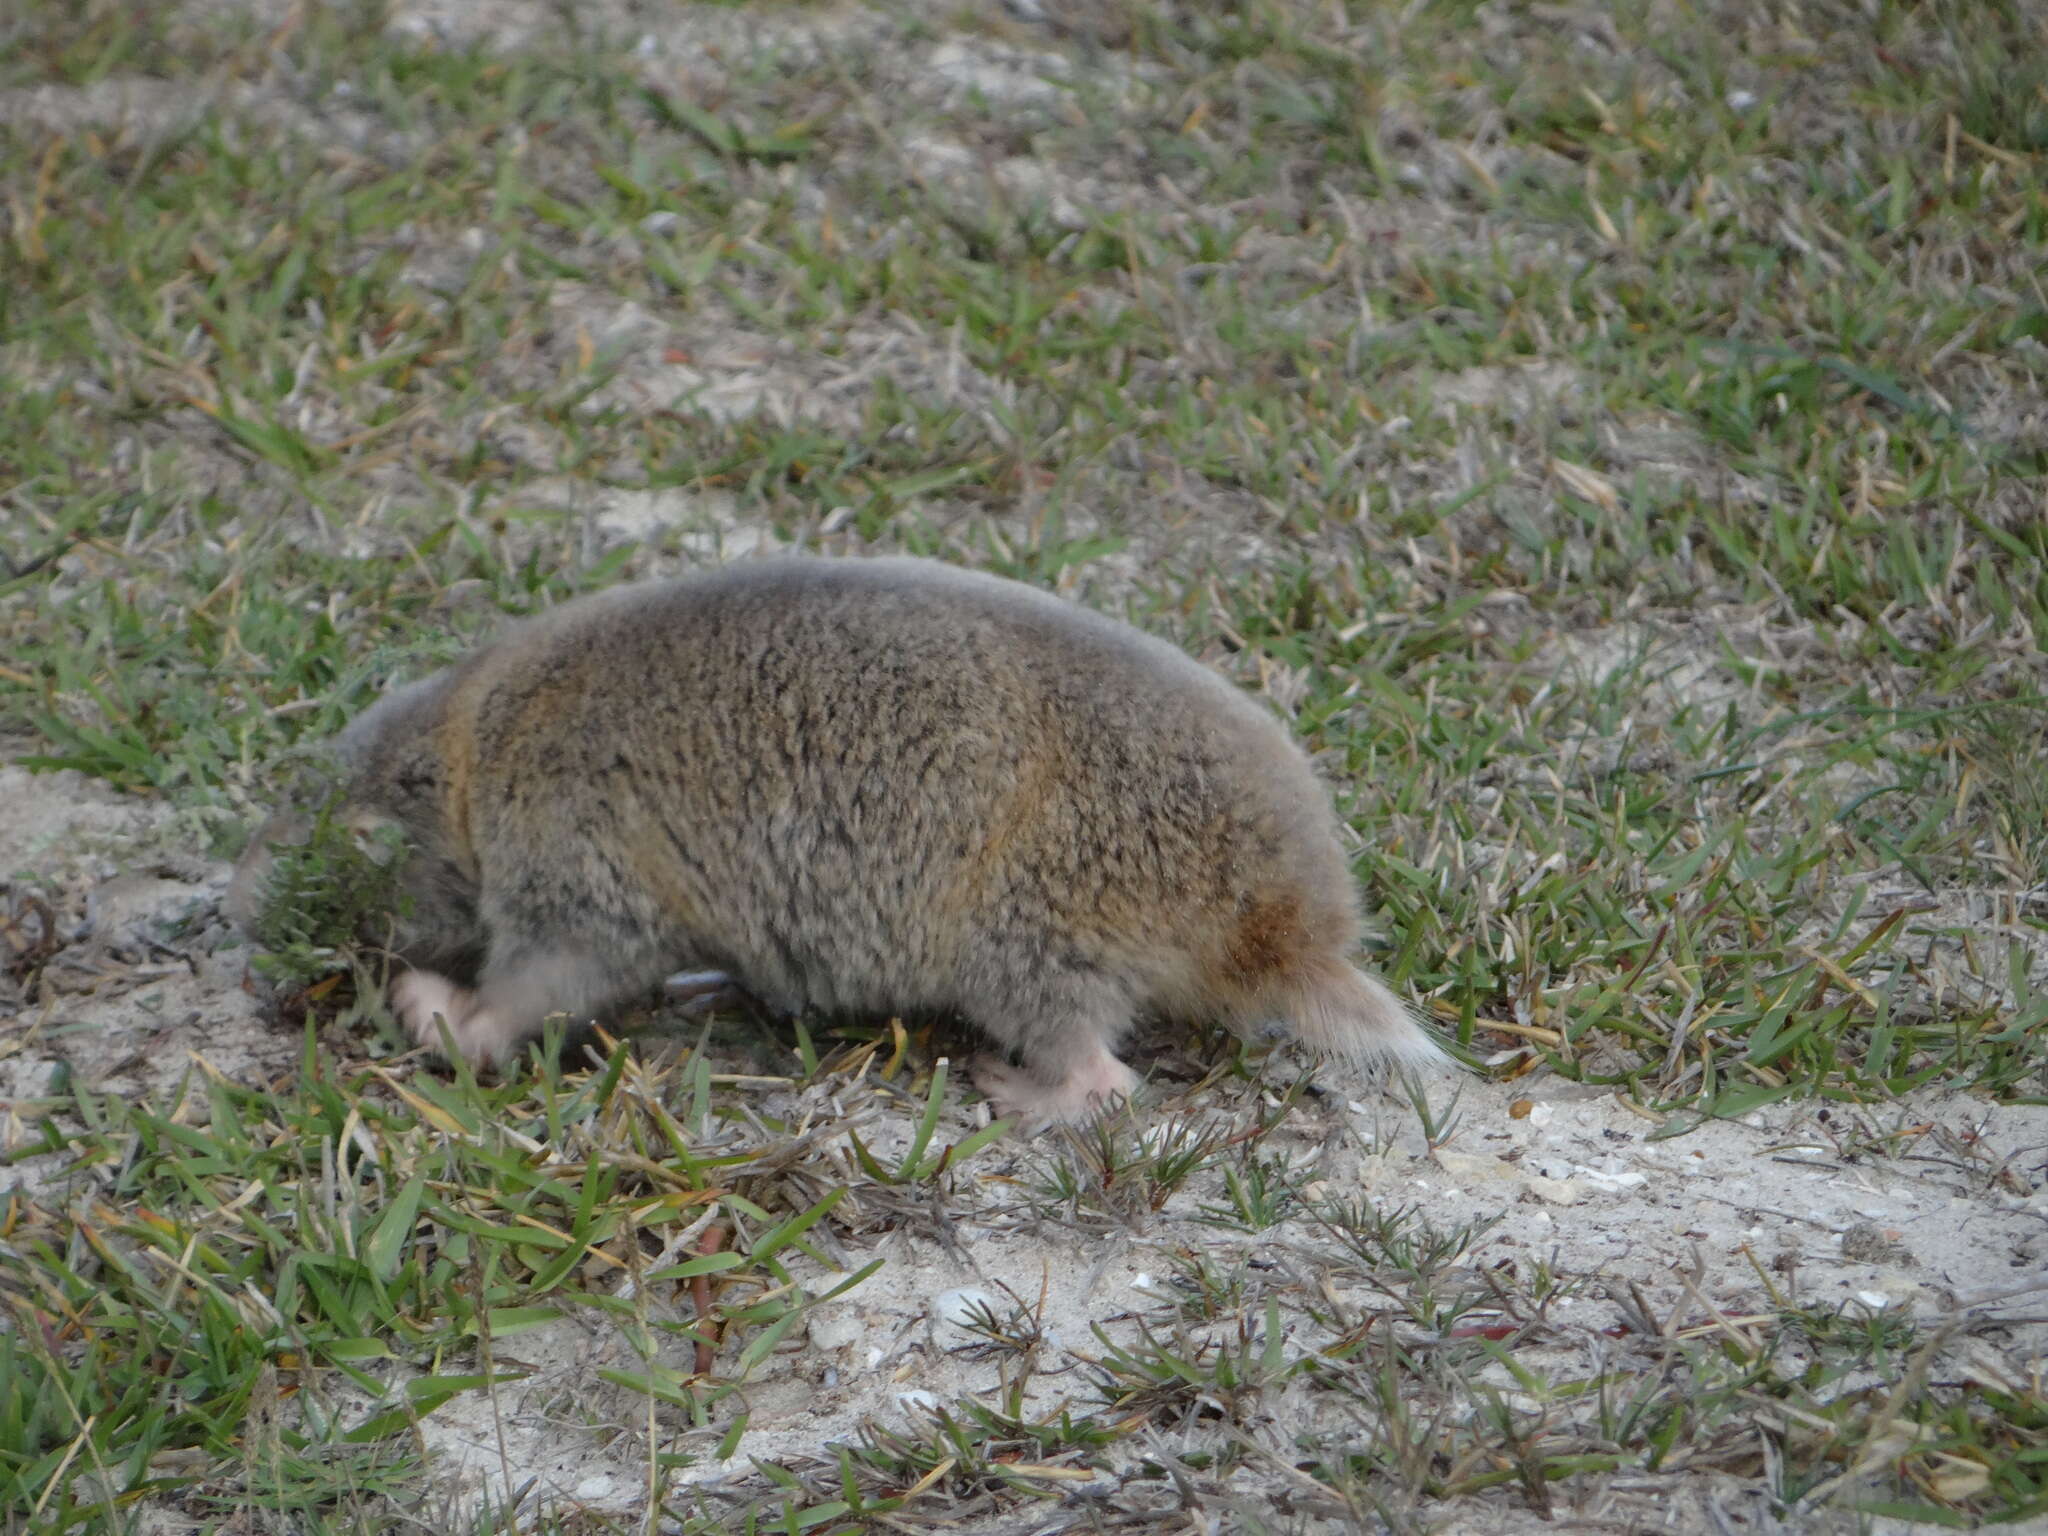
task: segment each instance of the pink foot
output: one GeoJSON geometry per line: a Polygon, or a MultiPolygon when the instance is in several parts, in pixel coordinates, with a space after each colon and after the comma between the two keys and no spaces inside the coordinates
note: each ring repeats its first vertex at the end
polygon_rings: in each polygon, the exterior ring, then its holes
{"type": "Polygon", "coordinates": [[[1140,1082],[1133,1070],[1106,1050],[1099,1048],[1071,1069],[1058,1084],[1049,1086],[1028,1072],[994,1056],[983,1056],[974,1063],[973,1078],[999,1117],[1015,1117],[1029,1130],[1056,1123],[1085,1124],[1107,1113],[1133,1096],[1140,1082]]]}
{"type": "Polygon", "coordinates": [[[515,1031],[491,1009],[478,1006],[476,994],[435,973],[413,969],[400,976],[391,988],[391,1003],[399,1023],[417,1044],[444,1051],[440,1022],[444,1020],[456,1051],[475,1067],[496,1068],[515,1053],[519,1040],[515,1031]]]}

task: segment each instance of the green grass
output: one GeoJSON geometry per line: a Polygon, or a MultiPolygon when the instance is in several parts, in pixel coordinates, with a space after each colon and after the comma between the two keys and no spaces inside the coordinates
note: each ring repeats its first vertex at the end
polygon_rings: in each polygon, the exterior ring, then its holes
{"type": "Polygon", "coordinates": [[[602,1378],[688,1417],[705,1418],[813,1307],[869,1278],[874,1263],[810,1292],[797,1286],[779,1253],[821,1259],[805,1236],[846,1194],[834,1189],[796,1213],[777,1217],[747,1197],[750,1165],[790,1129],[764,1122],[765,1148],[710,1122],[710,1076],[700,1060],[673,1085],[613,1053],[603,1070],[566,1079],[554,1070],[504,1088],[329,1071],[308,1033],[304,1073],[294,1094],[280,1099],[213,1077],[178,1093],[179,1108],[73,1093],[78,1123],[63,1130],[49,1117],[31,1151],[60,1153],[74,1170],[114,1169],[94,1210],[64,1219],[16,1197],[7,1240],[22,1265],[8,1292],[8,1450],[0,1460],[0,1507],[30,1513],[37,1529],[93,1528],[139,1498],[192,1491],[200,1509],[283,1500],[314,1507],[391,1492],[407,1470],[389,1442],[452,1396],[521,1379],[489,1368],[490,1355],[578,1310],[605,1313],[643,1358],[602,1378]],[[679,1219],[733,1236],[735,1246],[642,1268],[639,1233],[672,1229],[679,1219]],[[716,1277],[716,1306],[688,1325],[649,1309],[649,1294],[700,1275],[716,1277]],[[716,1385],[672,1362],[700,1341],[746,1341],[738,1370],[716,1385]],[[190,1451],[248,1462],[238,1477],[152,1476],[156,1464],[190,1451]],[[298,1423],[273,1428],[259,1458],[250,1421],[292,1398],[298,1423]],[[445,1361],[474,1353],[478,1369],[450,1369],[445,1361]]]}
{"type": "MultiPolygon", "coordinates": [[[[2047,35],[2023,4],[1595,7],[1573,22],[1466,4],[1129,6],[1130,38],[1106,52],[972,10],[869,22],[821,50],[738,47],[720,25],[822,26],[811,6],[691,7],[500,49],[386,26],[378,6],[315,7],[278,29],[151,5],[25,0],[0,27],[0,719],[20,758],[175,805],[228,851],[301,745],[511,615],[699,557],[712,528],[829,549],[908,548],[1059,586],[1185,641],[1279,702],[1338,786],[1387,972],[1479,1056],[1621,1091],[1667,1135],[1786,1096],[1868,1106],[1934,1083],[2013,1103],[2048,1100],[2048,546],[2047,35]],[[1047,102],[993,103],[904,62],[939,39],[1060,52],[1072,71],[1047,102]],[[128,84],[201,104],[151,132],[39,115],[26,93],[128,84]],[[687,370],[756,376],[795,407],[732,413],[659,391],[687,370]],[[624,494],[657,494],[696,519],[636,541],[596,520],[624,494]]],[[[346,984],[316,998],[302,1071],[266,1089],[199,1079],[162,1104],[55,1084],[5,1155],[56,1160],[92,1201],[0,1196],[0,1531],[128,1530],[151,1500],[269,1530],[371,1530],[427,1484],[420,1422],[557,1314],[599,1312],[640,1354],[608,1379],[653,1418],[746,1434],[746,1384],[834,1284],[854,1222],[950,1232],[977,1156],[917,1041],[895,1131],[849,1130],[837,1195],[773,1147],[817,1128],[710,1086],[701,1054],[672,1067],[683,1115],[622,1064],[487,1088],[333,1058],[333,1040],[377,1021],[346,984]],[[665,1261],[670,1280],[714,1273],[729,1374],[699,1377],[689,1327],[617,1297],[618,1268],[708,1214],[729,1248],[665,1261]]],[[[1023,1392],[1038,1345],[1014,1318],[1015,1393],[708,1496],[648,1475],[684,1529],[845,1530],[982,1517],[1119,1470],[1124,1501],[1160,1522],[1244,1475],[1293,1490],[1301,1520],[1376,1517],[1419,1530],[1430,1503],[1510,1490],[1531,1510],[1616,1469],[1688,1465],[1760,1483],[1788,1519],[1832,1499],[1953,1523],[2043,1510],[2041,1397],[1929,1376],[1933,1340],[1786,1292],[1759,1322],[1636,1318],[1637,1366],[1557,1380],[1515,1353],[1543,1335],[1548,1278],[1459,1267],[1478,1234],[1321,1199],[1267,1137],[1301,1099],[1273,1084],[1270,1108],[1232,1127],[1165,1116],[1039,1146],[994,1201],[1011,1218],[1122,1241],[1192,1230],[1172,1305],[1108,1340],[1053,1413],[1023,1392]],[[1245,1256],[1282,1231],[1431,1331],[1488,1308],[1513,1330],[1424,1346],[1245,1256]],[[1258,1408],[1308,1390],[1357,1418],[1275,1450],[1258,1408]],[[1166,1429],[1208,1436],[1200,1466],[1160,1450],[1166,1429]]],[[[1251,1093],[1258,1066],[1211,1040],[1166,1078],[1251,1093]]],[[[790,1075],[815,1088],[834,1072],[805,1041],[790,1075]]]]}

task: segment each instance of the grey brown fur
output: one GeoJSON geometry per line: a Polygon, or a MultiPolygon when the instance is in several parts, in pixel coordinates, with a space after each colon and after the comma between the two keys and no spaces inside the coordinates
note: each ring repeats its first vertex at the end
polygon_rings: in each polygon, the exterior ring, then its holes
{"type": "MultiPolygon", "coordinates": [[[[406,964],[393,1003],[415,1038],[434,1044],[443,1017],[458,1048],[482,1064],[503,1062],[557,1012],[588,1019],[683,967],[721,971],[776,1006],[849,1013],[958,1011],[1024,1063],[985,1059],[976,1076],[1002,1112],[1081,1119],[1136,1082],[1112,1052],[1138,1013],[1217,1018],[1247,1033],[1283,1024],[1326,1054],[1418,1064],[1438,1057],[1430,1038],[1385,988],[1350,965],[1359,912],[1326,793],[1281,725],[1223,679],[1158,639],[1021,585],[924,561],[795,558],[619,589],[566,604],[364,712],[336,741],[354,824],[396,823],[405,837],[410,917],[392,947],[406,964]]],[[[228,907],[245,918],[256,909],[269,859],[266,835],[238,869],[228,907]]]]}

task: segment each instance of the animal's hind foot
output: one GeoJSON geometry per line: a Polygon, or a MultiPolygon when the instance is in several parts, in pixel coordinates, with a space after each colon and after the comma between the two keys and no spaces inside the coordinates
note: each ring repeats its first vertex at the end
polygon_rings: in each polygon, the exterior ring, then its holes
{"type": "Polygon", "coordinates": [[[1070,1068],[1058,1081],[1049,1083],[1033,1071],[988,1054],[977,1059],[972,1070],[973,1080],[999,1117],[1017,1119],[1026,1130],[1057,1123],[1086,1124],[1112,1111],[1135,1094],[1140,1082],[1135,1072],[1105,1048],[1098,1047],[1086,1059],[1070,1068]]]}

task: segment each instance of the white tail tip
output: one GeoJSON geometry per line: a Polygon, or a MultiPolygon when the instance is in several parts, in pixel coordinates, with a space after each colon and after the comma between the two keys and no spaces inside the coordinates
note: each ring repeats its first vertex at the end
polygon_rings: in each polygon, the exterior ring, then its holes
{"type": "Polygon", "coordinates": [[[1438,1070],[1453,1064],[1434,1034],[1421,1023],[1414,1011],[1378,980],[1346,964],[1307,986],[1298,996],[1294,1017],[1298,1039],[1320,1054],[1358,1066],[1438,1070]]]}

